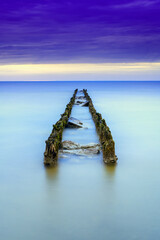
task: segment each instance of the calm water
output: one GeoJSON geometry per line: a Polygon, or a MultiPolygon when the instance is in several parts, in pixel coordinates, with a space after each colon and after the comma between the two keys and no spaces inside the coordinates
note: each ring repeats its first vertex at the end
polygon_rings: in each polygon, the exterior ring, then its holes
{"type": "MultiPolygon", "coordinates": [[[[160,210],[159,206],[160,200],[160,99],[160,82],[62,82],[58,83],[54,82],[37,83],[0,83],[0,239],[5,240],[45,240],[89,240],[102,240],[107,239],[112,240],[149,239],[160,240],[160,210]],[[107,167],[103,163],[101,154],[92,158],[76,157],[59,158],[58,166],[52,169],[46,169],[43,165],[43,154],[45,147],[44,142],[48,137],[52,129],[52,125],[58,120],[76,87],[80,89],[87,88],[96,108],[103,116],[111,129],[116,145],[116,153],[118,157],[118,164],[114,167],[107,167]]],[[[84,111],[79,118],[84,121],[90,121],[90,127],[85,136],[86,142],[93,142],[98,141],[89,113],[84,111]]],[[[64,139],[71,139],[81,143],[84,138],[83,131],[74,132],[65,130],[64,139]]],[[[79,115],[74,107],[72,114],[74,116],[79,115]]]]}

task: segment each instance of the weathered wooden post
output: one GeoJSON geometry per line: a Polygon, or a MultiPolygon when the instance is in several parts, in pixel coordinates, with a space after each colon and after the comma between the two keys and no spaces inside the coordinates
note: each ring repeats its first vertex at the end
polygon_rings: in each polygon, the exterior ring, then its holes
{"type": "Polygon", "coordinates": [[[105,163],[109,164],[110,163],[116,163],[117,159],[118,159],[116,155],[115,154],[115,144],[113,140],[111,132],[104,119],[103,119],[101,114],[97,112],[96,111],[92,102],[92,100],[88,94],[86,89],[83,89],[84,94],[86,98],[89,103],[89,109],[96,127],[97,133],[98,133],[100,142],[102,146],[103,155],[103,159],[105,163]]]}
{"type": "Polygon", "coordinates": [[[61,145],[63,131],[66,126],[68,122],[68,119],[71,113],[72,108],[75,101],[75,97],[78,90],[77,88],[74,92],[73,96],[70,100],[70,101],[66,106],[66,108],[63,114],[61,114],[61,118],[57,121],[55,125],[53,125],[53,129],[52,132],[49,137],[47,141],[46,139],[46,148],[44,154],[44,164],[47,166],[52,166],[56,164],[58,157],[58,151],[61,145]]]}

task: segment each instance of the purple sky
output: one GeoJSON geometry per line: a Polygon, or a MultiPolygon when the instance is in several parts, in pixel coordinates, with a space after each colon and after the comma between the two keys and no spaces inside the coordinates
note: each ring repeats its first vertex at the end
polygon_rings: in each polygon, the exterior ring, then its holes
{"type": "Polygon", "coordinates": [[[75,1],[53,0],[1,0],[0,11],[0,64],[13,63],[54,63],[93,62],[97,63],[106,62],[156,62],[160,61],[160,0],[131,0],[125,1],[109,0],[84,0],[75,1]]]}

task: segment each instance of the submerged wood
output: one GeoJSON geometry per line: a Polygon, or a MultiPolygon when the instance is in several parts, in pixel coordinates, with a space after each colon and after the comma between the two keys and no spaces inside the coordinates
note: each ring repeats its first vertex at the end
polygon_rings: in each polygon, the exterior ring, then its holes
{"type": "Polygon", "coordinates": [[[77,101],[77,99],[84,100],[85,100],[85,97],[83,96],[77,96],[76,99],[77,101]]]}
{"type": "Polygon", "coordinates": [[[89,106],[89,101],[84,101],[86,102],[82,103],[82,105],[80,106],[85,107],[89,106]]]}
{"type": "Polygon", "coordinates": [[[68,123],[66,127],[71,128],[82,128],[83,127],[83,123],[79,120],[73,117],[71,117],[68,119],[68,123]]]}
{"type": "Polygon", "coordinates": [[[46,142],[46,148],[44,154],[44,164],[47,166],[52,166],[56,164],[58,157],[58,151],[61,145],[62,139],[62,134],[65,127],[67,126],[68,120],[70,116],[73,105],[75,101],[75,98],[78,90],[77,88],[74,92],[73,96],[70,100],[70,101],[66,106],[66,108],[63,114],[61,114],[61,118],[53,125],[53,129],[51,134],[46,142]]]}
{"type": "Polygon", "coordinates": [[[85,102],[80,101],[77,101],[76,100],[75,105],[80,105],[85,102]]]}
{"type": "Polygon", "coordinates": [[[75,100],[75,105],[80,105],[86,102],[86,98],[83,96],[77,96],[75,100]]]}
{"type": "Polygon", "coordinates": [[[98,133],[100,142],[102,146],[103,155],[103,159],[105,163],[109,164],[112,163],[116,163],[116,162],[118,159],[116,155],[115,154],[115,143],[112,137],[111,131],[110,130],[105,121],[102,117],[102,115],[95,110],[92,100],[88,94],[86,89],[83,89],[83,94],[84,92],[85,97],[89,103],[89,109],[96,127],[97,133],[98,133]]]}

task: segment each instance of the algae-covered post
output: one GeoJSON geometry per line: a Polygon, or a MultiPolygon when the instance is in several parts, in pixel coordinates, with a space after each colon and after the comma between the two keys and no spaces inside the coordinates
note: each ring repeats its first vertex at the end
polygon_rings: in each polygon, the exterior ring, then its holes
{"type": "Polygon", "coordinates": [[[103,119],[101,114],[97,112],[96,111],[92,102],[92,100],[88,94],[86,89],[83,89],[84,94],[86,98],[89,103],[89,109],[96,127],[97,133],[98,133],[100,142],[102,146],[103,155],[103,159],[105,163],[116,163],[117,159],[118,159],[116,155],[115,154],[115,144],[113,140],[111,132],[104,119],[103,119]]]}
{"type": "Polygon", "coordinates": [[[66,108],[63,114],[61,114],[61,118],[57,121],[55,125],[53,125],[53,129],[51,134],[46,142],[46,148],[44,154],[44,164],[47,166],[52,166],[56,164],[58,157],[58,151],[61,145],[63,131],[66,126],[68,122],[69,117],[71,113],[72,108],[75,101],[75,97],[78,90],[79,89],[76,89],[70,101],[66,106],[66,108]]]}

